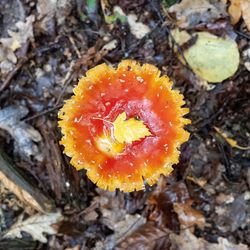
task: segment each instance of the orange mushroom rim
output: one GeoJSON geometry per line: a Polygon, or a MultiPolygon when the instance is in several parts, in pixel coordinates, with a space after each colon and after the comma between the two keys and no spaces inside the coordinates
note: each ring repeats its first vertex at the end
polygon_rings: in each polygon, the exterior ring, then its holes
{"type": "MultiPolygon", "coordinates": [[[[151,185],[156,183],[161,174],[167,176],[173,171],[172,165],[179,163],[180,145],[189,139],[189,134],[183,127],[191,122],[183,116],[189,112],[188,108],[181,107],[185,104],[183,96],[179,91],[171,89],[173,84],[167,76],[162,76],[158,68],[149,64],[140,65],[137,61],[125,60],[120,63],[116,69],[105,64],[99,65],[87,71],[86,76],[80,79],[78,85],[73,89],[74,95],[67,101],[59,112],[59,123],[63,136],[60,142],[65,148],[63,152],[71,158],[70,162],[77,170],[86,169],[88,178],[100,188],[112,191],[116,189],[126,192],[145,189],[145,182],[151,185]],[[139,121],[150,131],[143,137],[133,141],[119,140],[114,135],[114,123],[118,118],[123,121],[139,121]]],[[[124,135],[129,132],[125,128],[120,131],[124,135]]]]}

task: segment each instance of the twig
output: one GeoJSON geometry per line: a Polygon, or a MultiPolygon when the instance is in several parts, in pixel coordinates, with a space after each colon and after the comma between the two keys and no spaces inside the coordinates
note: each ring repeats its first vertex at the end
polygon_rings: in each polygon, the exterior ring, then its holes
{"type": "Polygon", "coordinates": [[[66,75],[62,82],[63,89],[62,90],[56,102],[55,106],[57,106],[60,102],[62,97],[66,90],[66,89],[73,78],[75,73],[75,68],[74,70],[76,62],[74,61],[72,61],[69,67],[69,70],[66,75]]]}
{"type": "Polygon", "coordinates": [[[69,40],[72,45],[74,50],[75,50],[76,53],[78,58],[81,58],[81,54],[75,43],[75,42],[72,36],[69,36],[69,40]]]}
{"type": "Polygon", "coordinates": [[[236,33],[241,36],[249,40],[250,40],[250,35],[244,33],[237,30],[235,30],[236,33]]]}
{"type": "Polygon", "coordinates": [[[54,110],[58,109],[63,105],[61,104],[59,105],[58,105],[54,107],[43,111],[39,113],[32,116],[26,118],[22,120],[22,121],[26,122],[34,119],[41,116],[49,113],[54,111],[54,110]]]}

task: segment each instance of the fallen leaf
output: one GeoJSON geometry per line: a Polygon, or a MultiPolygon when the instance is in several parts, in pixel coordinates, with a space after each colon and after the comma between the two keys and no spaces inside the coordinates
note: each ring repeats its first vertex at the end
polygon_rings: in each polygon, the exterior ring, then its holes
{"type": "Polygon", "coordinates": [[[17,60],[15,53],[10,49],[5,47],[2,45],[0,45],[0,69],[2,74],[4,75],[6,74],[14,69],[14,65],[16,64],[17,60]]]}
{"type": "Polygon", "coordinates": [[[119,42],[115,39],[111,41],[106,44],[102,47],[102,50],[106,51],[110,51],[116,48],[118,43],[119,42]]]}
{"type": "Polygon", "coordinates": [[[231,0],[231,3],[228,9],[228,13],[230,14],[231,18],[231,22],[233,25],[237,23],[240,19],[242,14],[241,5],[241,0],[231,0]]]}
{"type": "Polygon", "coordinates": [[[202,249],[211,250],[246,250],[248,249],[247,245],[241,244],[234,244],[230,242],[225,238],[219,237],[218,239],[218,243],[211,243],[207,241],[202,238],[198,238],[187,229],[186,230],[182,230],[180,234],[179,235],[175,234],[174,233],[170,234],[171,247],[173,247],[170,249],[181,250],[198,250],[202,249]]]}
{"type": "Polygon", "coordinates": [[[248,31],[250,31],[250,10],[249,12],[250,6],[250,1],[248,0],[230,0],[230,5],[228,9],[228,13],[230,14],[231,18],[231,23],[234,25],[238,23],[241,17],[243,18],[247,27],[248,31]]]}
{"type": "Polygon", "coordinates": [[[85,211],[85,216],[96,209],[98,207],[100,210],[103,217],[103,223],[111,229],[114,230],[116,224],[121,221],[124,220],[127,213],[125,209],[124,208],[124,201],[122,196],[120,195],[116,196],[115,192],[110,192],[99,189],[97,189],[98,196],[95,197],[92,202],[90,206],[85,211]]]}
{"type": "Polygon", "coordinates": [[[102,10],[105,20],[106,23],[109,24],[113,23],[117,20],[121,20],[119,21],[124,24],[127,20],[127,17],[123,11],[120,6],[114,6],[113,11],[112,10],[108,0],[101,0],[101,4],[102,10]]]}
{"type": "Polygon", "coordinates": [[[127,214],[126,214],[125,218],[122,220],[116,223],[114,229],[114,234],[111,235],[106,238],[105,241],[98,241],[95,246],[94,250],[103,249],[114,249],[115,245],[120,243],[122,241],[128,236],[130,235],[146,222],[145,218],[138,214],[133,215],[127,214]]]}
{"type": "Polygon", "coordinates": [[[42,31],[46,33],[51,35],[54,34],[55,25],[55,21],[54,18],[56,10],[57,0],[47,0],[49,1],[43,0],[38,0],[36,7],[37,8],[38,18],[38,24],[42,31]]]}
{"type": "Polygon", "coordinates": [[[149,219],[159,226],[166,226],[171,229],[175,230],[175,229],[179,228],[179,222],[176,214],[172,207],[176,203],[184,203],[190,198],[188,190],[185,183],[182,181],[169,185],[162,185],[162,188],[159,184],[155,191],[151,195],[148,200],[149,205],[153,208],[150,210],[149,219]]]}
{"type": "Polygon", "coordinates": [[[122,241],[126,237],[131,234],[135,231],[141,226],[146,223],[146,219],[141,215],[136,213],[132,215],[127,213],[129,212],[124,209],[124,196],[120,195],[116,195],[115,192],[110,192],[98,189],[97,191],[100,196],[96,196],[89,207],[85,210],[86,214],[84,218],[90,213],[98,207],[102,215],[102,223],[112,230],[114,233],[106,237],[106,240],[98,241],[94,249],[114,249],[115,244],[117,244],[122,241]]]}
{"type": "Polygon", "coordinates": [[[144,125],[143,121],[137,120],[135,118],[131,118],[127,120],[126,119],[126,114],[124,111],[123,113],[119,115],[113,123],[114,127],[114,136],[116,140],[120,143],[125,143],[123,142],[130,143],[139,140],[147,136],[150,136],[151,134],[148,128],[144,125]]]}
{"type": "Polygon", "coordinates": [[[228,137],[228,135],[220,130],[219,128],[214,126],[214,128],[219,135],[223,137],[230,146],[241,150],[250,150],[250,146],[248,147],[239,146],[237,142],[238,141],[236,141],[233,139],[228,137]]]}
{"type": "Polygon", "coordinates": [[[119,241],[119,242],[127,236],[134,232],[139,227],[144,224],[145,224],[146,220],[145,218],[138,214],[133,215],[127,214],[125,215],[125,219],[115,224],[114,231],[115,229],[115,234],[116,242],[119,241]]]}
{"type": "Polygon", "coordinates": [[[38,16],[38,24],[42,31],[48,34],[53,35],[55,31],[55,17],[57,20],[57,24],[61,25],[62,24],[64,23],[66,17],[70,14],[73,7],[73,0],[38,0],[36,5],[38,16]]]}
{"type": "MultiPolygon", "coordinates": [[[[62,25],[65,21],[66,17],[70,15],[72,10],[74,7],[75,1],[73,0],[57,0],[56,12],[57,24],[62,25]]],[[[47,2],[48,2],[48,0],[44,1],[47,2]]]]}
{"type": "Polygon", "coordinates": [[[175,14],[177,21],[177,25],[181,28],[187,28],[193,27],[197,25],[213,23],[224,16],[227,16],[226,9],[226,5],[219,1],[214,1],[212,5],[210,2],[212,1],[204,0],[182,0],[181,2],[173,5],[169,8],[169,12],[171,13],[175,13],[175,14]]]}
{"type": "Polygon", "coordinates": [[[12,50],[13,51],[14,51],[19,48],[21,48],[23,44],[25,44],[28,40],[32,40],[33,38],[33,23],[35,19],[35,15],[31,15],[27,17],[25,22],[20,21],[16,23],[16,27],[18,28],[18,31],[16,32],[9,30],[8,33],[9,34],[11,38],[1,38],[0,41],[3,45],[3,46],[12,50]]]}
{"type": "Polygon", "coordinates": [[[247,201],[245,199],[244,194],[240,195],[240,196],[231,198],[231,200],[227,200],[227,203],[221,205],[215,206],[215,210],[216,216],[214,217],[214,221],[216,221],[216,226],[220,231],[224,233],[229,232],[234,232],[238,230],[236,229],[245,228],[248,224],[248,218],[247,220],[248,215],[247,211],[248,207],[247,201]]]}
{"type": "Polygon", "coordinates": [[[35,142],[41,141],[41,136],[39,132],[34,128],[30,125],[20,120],[27,115],[29,111],[26,107],[22,106],[16,106],[12,105],[14,106],[10,106],[3,108],[5,109],[0,109],[0,128],[8,132],[12,136],[15,141],[15,150],[19,152],[22,156],[29,157],[34,156],[37,160],[41,160],[42,156],[35,142]]]}
{"type": "Polygon", "coordinates": [[[133,14],[131,14],[127,16],[127,20],[130,27],[131,32],[137,39],[141,39],[147,34],[150,32],[150,28],[146,25],[140,22],[137,22],[137,17],[133,14]]]}
{"type": "Polygon", "coordinates": [[[161,227],[156,227],[151,223],[147,223],[141,227],[117,246],[113,249],[117,250],[138,249],[149,250],[156,249],[154,250],[166,249],[170,249],[171,243],[169,237],[171,231],[165,228],[161,227]]]}
{"type": "Polygon", "coordinates": [[[195,225],[203,229],[205,225],[205,220],[204,216],[200,211],[193,208],[191,206],[193,202],[190,198],[189,200],[184,203],[174,203],[173,207],[175,212],[177,213],[181,228],[182,229],[193,227],[193,229],[195,225]]]}
{"type": "Polygon", "coordinates": [[[4,235],[3,237],[6,238],[22,238],[22,236],[21,232],[25,232],[31,235],[34,240],[37,240],[43,243],[47,243],[47,239],[46,238],[43,234],[44,233],[51,235],[56,234],[56,230],[52,227],[52,224],[54,224],[62,220],[64,218],[63,217],[60,212],[55,212],[57,213],[50,213],[42,215],[41,214],[37,214],[23,221],[19,221],[14,224],[4,235]]]}
{"type": "Polygon", "coordinates": [[[207,182],[207,180],[206,179],[201,177],[202,178],[197,178],[193,176],[187,176],[186,179],[191,181],[201,187],[204,187],[207,182]]]}
{"type": "Polygon", "coordinates": [[[247,27],[248,31],[250,31],[250,1],[248,0],[241,0],[241,6],[242,12],[242,16],[244,20],[247,27]]]}
{"type": "Polygon", "coordinates": [[[146,25],[140,22],[137,22],[137,16],[133,14],[126,15],[123,11],[120,6],[114,6],[113,10],[113,14],[110,10],[110,6],[106,0],[102,0],[101,2],[102,10],[103,11],[106,23],[110,24],[116,21],[116,20],[120,20],[123,24],[124,23],[127,21],[129,25],[131,33],[138,39],[142,39],[144,36],[150,32],[150,28],[146,25]]]}
{"type": "MultiPolygon", "coordinates": [[[[195,43],[183,52],[185,58],[189,65],[196,74],[201,78],[210,82],[216,83],[221,82],[226,79],[230,77],[237,71],[239,64],[240,58],[237,43],[233,40],[227,36],[223,38],[213,35],[207,32],[197,32],[192,35],[197,35],[197,39],[195,43]]],[[[185,31],[180,31],[176,29],[172,31],[172,34],[178,44],[182,45],[187,42],[188,35],[192,39],[190,35],[185,31]]],[[[184,61],[181,56],[179,56],[180,60],[184,61]]]]}

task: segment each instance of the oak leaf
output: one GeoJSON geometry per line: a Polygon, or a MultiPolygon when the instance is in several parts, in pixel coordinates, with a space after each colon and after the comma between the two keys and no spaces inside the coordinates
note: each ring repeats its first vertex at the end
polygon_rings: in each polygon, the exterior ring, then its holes
{"type": "Polygon", "coordinates": [[[3,237],[6,238],[22,238],[22,236],[21,232],[26,232],[31,235],[34,240],[37,240],[43,243],[47,243],[47,240],[43,233],[46,233],[50,235],[56,234],[56,230],[52,227],[52,224],[54,224],[62,220],[64,218],[63,217],[60,212],[55,212],[57,213],[50,213],[42,215],[41,214],[37,214],[23,221],[18,221],[5,233],[3,237]]]}

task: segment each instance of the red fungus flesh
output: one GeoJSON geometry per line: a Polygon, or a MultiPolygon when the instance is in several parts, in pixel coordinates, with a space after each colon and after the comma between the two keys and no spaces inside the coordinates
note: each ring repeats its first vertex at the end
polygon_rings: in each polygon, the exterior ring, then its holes
{"type": "MultiPolygon", "coordinates": [[[[77,170],[86,169],[88,177],[101,188],[112,191],[118,188],[126,192],[144,189],[144,180],[150,185],[155,183],[161,174],[168,175],[172,170],[172,165],[178,163],[180,145],[189,139],[189,133],[182,128],[191,121],[183,117],[188,112],[188,108],[181,108],[185,103],[181,94],[176,90],[172,90],[172,84],[167,76],[160,76],[160,71],[152,65],[148,64],[140,65],[134,61],[127,60],[121,62],[116,69],[103,64],[89,70],[74,89],[74,94],[71,99],[67,100],[64,106],[59,113],[59,125],[64,136],[61,141],[65,148],[65,153],[72,158],[71,163],[77,170]],[[136,126],[136,121],[140,121],[146,132],[144,136],[131,140],[124,141],[115,136],[119,131],[113,126],[118,119],[125,123],[129,121],[136,126]]],[[[125,134],[131,131],[125,129],[121,133],[125,134]]]]}

